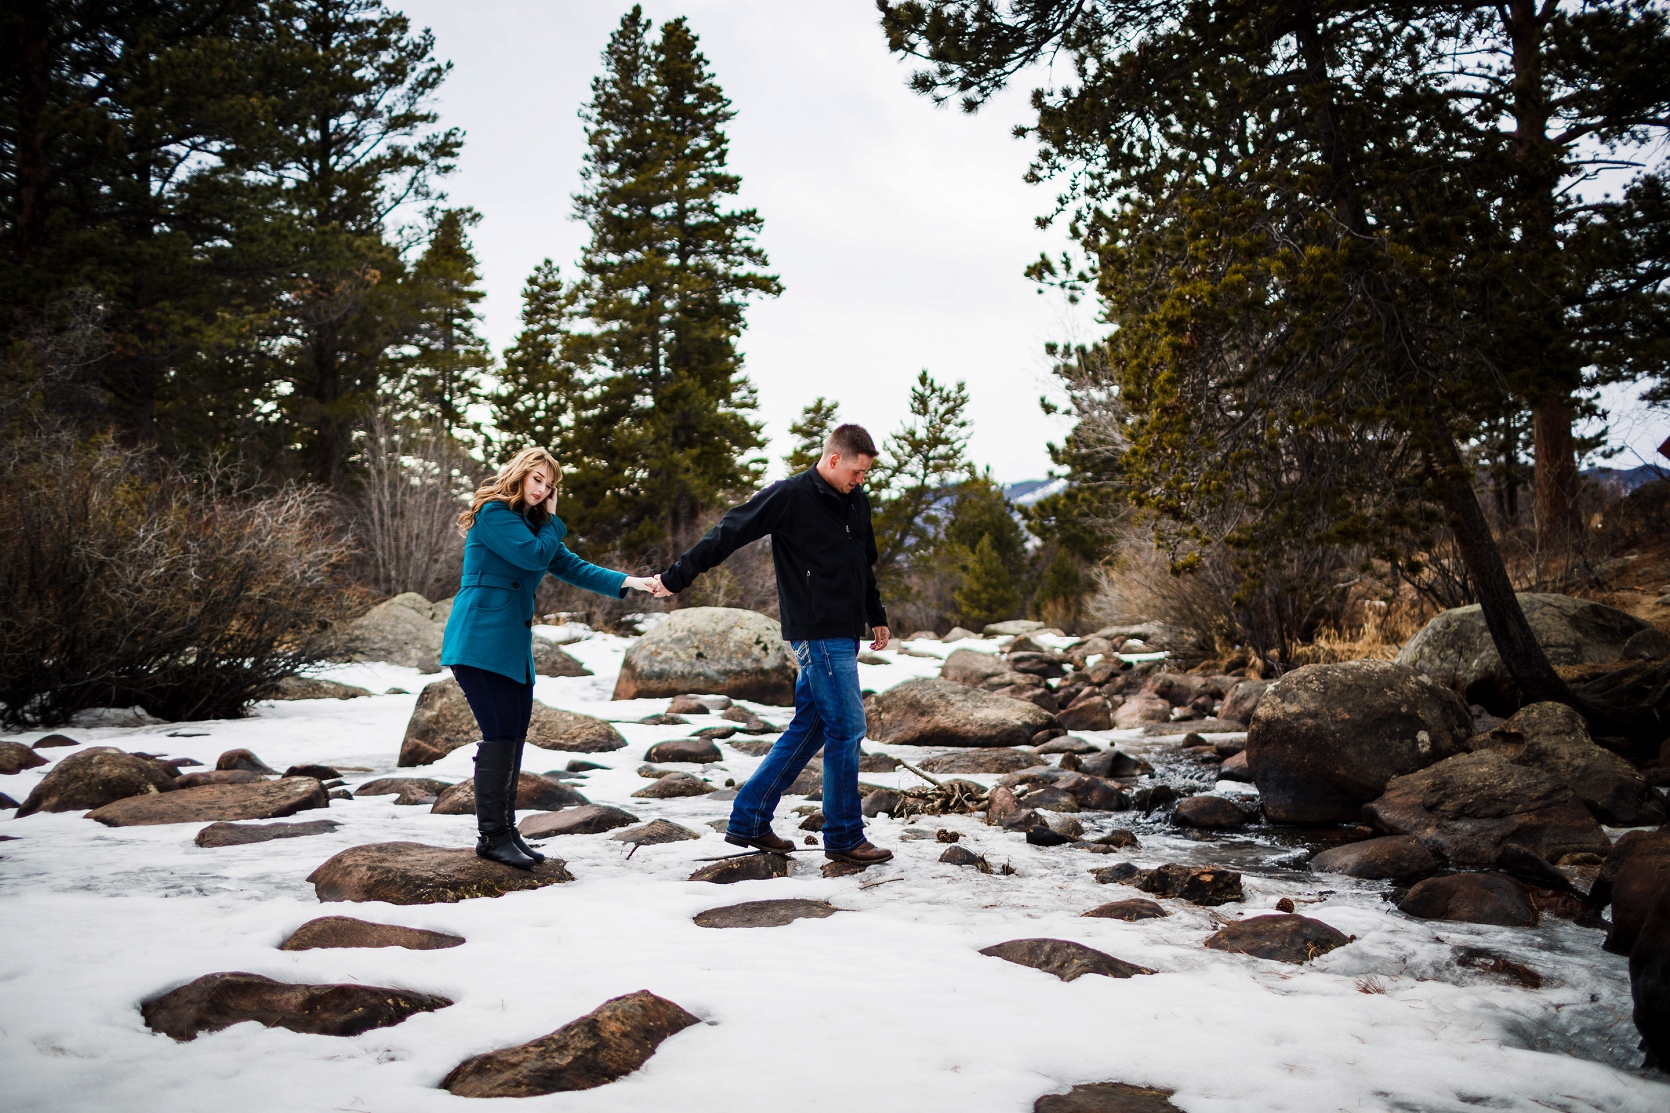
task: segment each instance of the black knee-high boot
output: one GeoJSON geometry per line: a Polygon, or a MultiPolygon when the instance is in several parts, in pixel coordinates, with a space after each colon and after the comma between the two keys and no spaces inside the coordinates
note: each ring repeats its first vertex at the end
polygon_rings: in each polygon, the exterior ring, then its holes
{"type": "Polygon", "coordinates": [[[515,814],[515,806],[524,749],[525,738],[514,743],[514,757],[507,795],[507,822],[511,829],[513,838],[518,848],[537,863],[545,861],[546,856],[528,844],[516,827],[515,814]]]}
{"type": "Polygon", "coordinates": [[[477,856],[522,869],[530,869],[537,863],[517,846],[513,822],[512,780],[518,742],[506,740],[484,740],[478,744],[474,782],[479,837],[476,849],[477,856]]]}

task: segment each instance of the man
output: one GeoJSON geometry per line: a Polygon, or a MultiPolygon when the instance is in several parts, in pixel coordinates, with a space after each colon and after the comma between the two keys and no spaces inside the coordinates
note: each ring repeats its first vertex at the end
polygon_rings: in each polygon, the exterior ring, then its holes
{"type": "Polygon", "coordinates": [[[831,432],[815,468],[768,486],[745,504],[728,512],[718,525],[657,578],[656,596],[674,595],[740,547],[769,534],[772,538],[783,635],[799,665],[794,719],[735,799],[726,837],[731,844],[785,852],[795,844],[774,834],[770,824],[781,794],[822,747],[825,857],[863,864],[888,861],[893,852],[873,846],[864,837],[857,783],[859,753],[866,726],[856,665],[858,644],[867,624],[874,630],[873,650],[884,649],[891,638],[872,568],[877,558],[868,500],[860,486],[878,454],[870,435],[859,425],[845,424],[831,432]]]}

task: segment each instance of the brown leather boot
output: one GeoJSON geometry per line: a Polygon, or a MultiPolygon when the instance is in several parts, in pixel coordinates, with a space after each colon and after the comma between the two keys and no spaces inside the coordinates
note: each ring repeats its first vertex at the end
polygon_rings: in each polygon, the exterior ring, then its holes
{"type": "Polygon", "coordinates": [[[866,840],[855,846],[841,850],[827,849],[825,853],[826,858],[864,865],[876,864],[890,860],[893,856],[892,851],[877,847],[866,840]]]}
{"type": "Polygon", "coordinates": [[[754,837],[743,836],[727,833],[724,841],[733,845],[748,847],[768,852],[783,853],[794,849],[795,845],[792,841],[780,838],[768,829],[764,834],[754,837]]]}

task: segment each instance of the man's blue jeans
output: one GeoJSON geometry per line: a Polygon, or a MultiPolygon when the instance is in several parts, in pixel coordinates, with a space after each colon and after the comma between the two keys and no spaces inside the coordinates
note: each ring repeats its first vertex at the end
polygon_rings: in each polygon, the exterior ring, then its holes
{"type": "Polygon", "coordinates": [[[754,838],[768,831],[779,798],[819,749],[823,749],[824,848],[845,851],[865,841],[857,783],[859,753],[866,726],[857,670],[858,641],[849,637],[790,642],[790,647],[800,668],[795,691],[796,711],[793,719],[752,777],[739,790],[728,825],[729,834],[754,838]]]}

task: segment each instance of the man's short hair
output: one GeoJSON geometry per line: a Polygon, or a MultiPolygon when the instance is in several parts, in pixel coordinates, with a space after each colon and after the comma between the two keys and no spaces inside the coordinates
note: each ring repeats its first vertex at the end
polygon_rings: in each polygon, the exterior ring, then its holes
{"type": "Polygon", "coordinates": [[[873,459],[879,455],[873,440],[865,428],[856,424],[842,424],[834,429],[829,435],[824,446],[823,453],[825,457],[832,453],[837,453],[845,458],[863,455],[873,459]]]}

